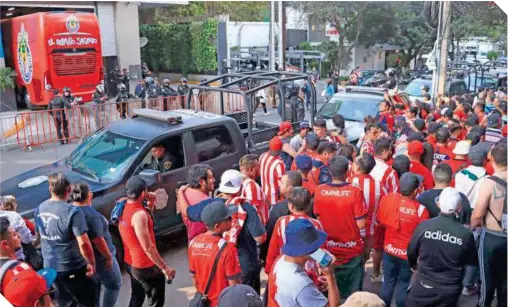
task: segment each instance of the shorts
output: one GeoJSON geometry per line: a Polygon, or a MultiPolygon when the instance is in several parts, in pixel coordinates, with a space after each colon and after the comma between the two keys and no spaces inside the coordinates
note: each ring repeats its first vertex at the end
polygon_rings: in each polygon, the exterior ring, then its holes
{"type": "Polygon", "coordinates": [[[384,239],[385,229],[382,227],[375,227],[374,234],[374,238],[373,249],[378,250],[383,250],[384,248],[384,239]]]}

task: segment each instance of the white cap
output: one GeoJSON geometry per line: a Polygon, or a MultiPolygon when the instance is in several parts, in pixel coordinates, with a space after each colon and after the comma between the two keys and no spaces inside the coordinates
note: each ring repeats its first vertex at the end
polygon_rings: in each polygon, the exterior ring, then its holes
{"type": "Polygon", "coordinates": [[[439,207],[441,212],[449,214],[450,213],[454,213],[458,210],[457,209],[461,204],[461,196],[459,192],[453,188],[450,187],[444,188],[439,197],[439,207]]]}
{"type": "Polygon", "coordinates": [[[231,194],[235,194],[239,192],[242,186],[243,178],[242,174],[239,171],[235,170],[228,170],[223,173],[221,177],[221,181],[219,187],[219,191],[223,193],[231,194]]]}
{"type": "Polygon", "coordinates": [[[453,154],[460,155],[468,155],[471,147],[471,144],[467,141],[459,141],[453,150],[453,154]]]}

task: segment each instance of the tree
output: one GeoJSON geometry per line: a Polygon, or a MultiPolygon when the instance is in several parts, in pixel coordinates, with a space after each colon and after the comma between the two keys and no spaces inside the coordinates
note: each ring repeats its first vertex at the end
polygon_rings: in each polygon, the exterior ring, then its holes
{"type": "MultiPolygon", "coordinates": [[[[333,63],[339,71],[344,68],[349,63],[352,50],[358,45],[371,46],[377,43],[384,43],[387,37],[392,37],[394,28],[393,19],[389,17],[394,15],[392,8],[389,4],[380,2],[326,1],[308,1],[300,2],[294,1],[288,5],[306,16],[311,24],[329,24],[337,29],[340,35],[338,40],[337,49],[338,56],[333,63]]],[[[330,51],[329,48],[335,48],[333,43],[327,43],[322,47],[330,51]]]]}
{"type": "Polygon", "coordinates": [[[389,39],[390,43],[401,48],[401,52],[406,63],[407,64],[418,55],[423,48],[432,46],[436,38],[436,31],[426,25],[423,15],[423,2],[392,2],[394,13],[395,11],[394,17],[396,21],[396,26],[395,35],[389,39]]]}

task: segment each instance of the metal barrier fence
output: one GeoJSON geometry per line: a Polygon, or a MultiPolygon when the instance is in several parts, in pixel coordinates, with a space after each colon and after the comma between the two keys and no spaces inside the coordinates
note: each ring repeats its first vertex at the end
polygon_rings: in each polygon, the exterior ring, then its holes
{"type": "MultiPolygon", "coordinates": [[[[218,114],[222,114],[220,93],[214,92],[206,92],[191,96],[190,106],[187,105],[186,96],[179,96],[152,98],[144,100],[132,100],[124,102],[110,102],[102,104],[89,103],[67,109],[32,111],[22,112],[12,116],[0,118],[0,125],[2,136],[1,146],[16,144],[30,150],[34,146],[57,142],[66,143],[70,141],[84,138],[112,122],[132,116],[132,109],[145,108],[154,109],[162,111],[181,109],[190,109],[218,114]]],[[[246,110],[242,95],[227,93],[222,96],[224,103],[224,114],[246,110]]]]}

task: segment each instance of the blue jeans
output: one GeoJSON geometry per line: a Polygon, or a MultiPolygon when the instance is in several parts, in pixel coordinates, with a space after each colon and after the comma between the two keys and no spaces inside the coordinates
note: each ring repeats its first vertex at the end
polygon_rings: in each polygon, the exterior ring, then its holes
{"type": "Polygon", "coordinates": [[[96,277],[95,277],[98,282],[98,297],[100,297],[101,286],[104,286],[104,295],[102,305],[102,307],[114,307],[118,298],[122,284],[122,277],[120,268],[118,263],[114,254],[112,254],[113,260],[113,265],[111,270],[107,270],[103,261],[102,258],[97,258],[96,269],[96,277]]]}
{"type": "Polygon", "coordinates": [[[384,281],[381,288],[380,295],[381,299],[385,302],[386,306],[390,306],[395,291],[395,301],[397,307],[404,307],[412,274],[408,261],[388,254],[385,252],[383,255],[384,281]]]}

